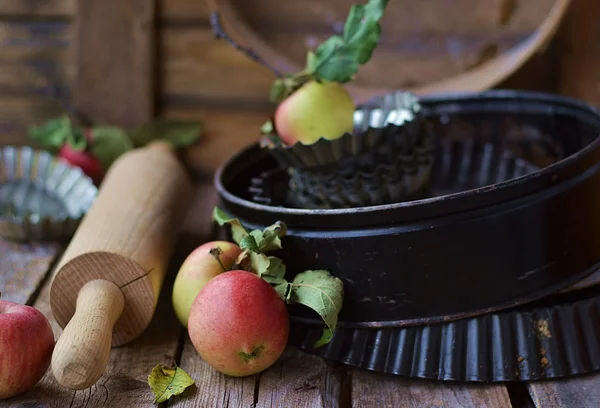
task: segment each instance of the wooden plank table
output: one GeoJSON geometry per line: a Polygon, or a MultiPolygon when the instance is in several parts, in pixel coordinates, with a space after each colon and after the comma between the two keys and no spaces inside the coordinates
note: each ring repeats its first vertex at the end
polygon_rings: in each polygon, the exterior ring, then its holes
{"type": "MultiPolygon", "coordinates": [[[[134,342],[112,350],[109,366],[104,376],[97,384],[86,390],[76,392],[65,389],[57,384],[50,370],[40,382],[26,394],[0,402],[0,408],[125,407],[154,407],[152,394],[147,384],[147,376],[156,364],[170,364],[174,361],[193,377],[197,384],[160,406],[184,408],[197,407],[434,407],[475,407],[479,408],[530,407],[598,407],[600,403],[600,375],[589,375],[567,380],[521,384],[458,384],[406,379],[354,369],[305,353],[290,346],[276,364],[261,374],[242,378],[227,377],[215,371],[203,361],[195,351],[186,332],[178,322],[171,305],[171,289],[175,273],[184,258],[196,245],[214,238],[215,227],[210,221],[210,213],[216,201],[216,195],[210,183],[198,185],[195,203],[189,215],[172,263],[171,271],[163,288],[157,311],[149,328],[134,342]]],[[[54,319],[49,304],[49,278],[63,248],[56,243],[42,244],[18,244],[0,241],[0,290],[4,299],[32,305],[41,310],[51,322],[56,338],[62,331],[54,319]]]]}

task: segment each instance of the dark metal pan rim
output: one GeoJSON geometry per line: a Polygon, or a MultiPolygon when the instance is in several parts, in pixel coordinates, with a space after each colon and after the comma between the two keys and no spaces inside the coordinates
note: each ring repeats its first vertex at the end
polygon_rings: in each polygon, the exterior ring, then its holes
{"type": "MultiPolygon", "coordinates": [[[[596,163],[600,155],[600,136],[576,152],[533,173],[483,187],[440,196],[382,205],[342,209],[328,209],[318,210],[280,207],[256,203],[237,196],[227,189],[224,177],[228,169],[242,157],[257,149],[257,144],[250,145],[228,159],[215,173],[214,182],[217,191],[226,202],[249,210],[262,212],[273,218],[279,217],[336,216],[345,217],[351,215],[356,217],[363,213],[393,213],[396,219],[400,213],[410,220],[416,219],[410,211],[424,211],[431,216],[436,216],[494,204],[520,197],[525,197],[545,188],[559,184],[564,179],[585,171],[596,163]]],[[[422,98],[421,102],[426,108],[428,104],[450,106],[454,102],[461,108],[470,103],[511,101],[517,103],[539,102],[542,110],[552,110],[552,104],[574,109],[578,113],[585,112],[586,119],[578,115],[581,119],[591,123],[594,117],[600,126],[600,112],[590,105],[570,98],[536,92],[494,90],[478,93],[459,93],[431,95],[422,98]]],[[[497,108],[492,110],[500,112],[505,110],[497,108]]]]}
{"type": "MultiPolygon", "coordinates": [[[[541,291],[536,292],[534,296],[528,296],[523,299],[517,299],[484,309],[439,316],[409,319],[380,321],[365,321],[363,322],[339,320],[336,326],[342,329],[371,329],[394,328],[410,327],[452,322],[453,321],[484,315],[491,313],[501,313],[514,307],[534,302],[549,296],[558,292],[557,286],[550,286],[541,291]]],[[[600,269],[600,261],[580,274],[574,274],[571,279],[561,281],[559,286],[562,287],[573,285],[600,269]]],[[[301,324],[313,326],[322,326],[322,320],[312,317],[299,316],[291,313],[290,317],[291,321],[301,324]]]]}

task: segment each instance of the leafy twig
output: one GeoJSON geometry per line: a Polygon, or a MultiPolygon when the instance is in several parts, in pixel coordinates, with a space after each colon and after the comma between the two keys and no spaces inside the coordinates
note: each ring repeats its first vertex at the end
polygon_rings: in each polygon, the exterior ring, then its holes
{"type": "Polygon", "coordinates": [[[241,45],[231,38],[224,29],[221,24],[220,19],[220,12],[213,12],[210,17],[211,24],[213,32],[216,38],[225,40],[227,42],[235,49],[242,52],[248,57],[266,68],[276,75],[279,79],[284,75],[261,57],[256,52],[249,48],[241,45]]]}

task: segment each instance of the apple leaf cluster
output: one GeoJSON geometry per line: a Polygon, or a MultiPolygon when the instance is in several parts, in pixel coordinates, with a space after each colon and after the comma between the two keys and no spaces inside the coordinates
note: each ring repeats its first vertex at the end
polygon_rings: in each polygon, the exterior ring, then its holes
{"type": "Polygon", "coordinates": [[[370,0],[365,4],[357,4],[352,6],[346,20],[342,34],[331,36],[317,47],[314,51],[310,50],[307,55],[306,68],[300,73],[287,75],[274,81],[270,91],[270,99],[274,102],[280,102],[309,80],[322,80],[343,83],[353,80],[358,70],[359,66],[369,61],[380,39],[381,31],[380,21],[383,16],[389,0],[370,0]]]}
{"type": "Polygon", "coordinates": [[[28,130],[28,136],[46,150],[54,154],[58,152],[63,145],[67,144],[77,151],[89,151],[101,161],[104,169],[108,169],[117,158],[133,148],[143,146],[155,140],[164,140],[176,148],[186,147],[196,142],[200,137],[202,130],[202,124],[198,122],[191,122],[156,118],[134,129],[128,130],[115,126],[97,124],[89,127],[92,138],[88,139],[85,134],[86,127],[76,125],[67,114],[56,118],[50,119],[39,126],[31,126],[28,130]]]}
{"type": "Polygon", "coordinates": [[[265,252],[274,251],[282,248],[281,239],[286,233],[286,225],[281,222],[276,222],[262,231],[258,230],[246,231],[238,219],[228,217],[226,213],[216,206],[213,212],[213,218],[220,226],[229,225],[231,229],[232,238],[243,250],[232,269],[237,269],[249,259],[249,269],[269,283],[287,304],[299,304],[309,307],[319,314],[326,325],[321,338],[315,343],[314,347],[320,347],[330,342],[337,323],[338,315],[342,308],[344,292],[343,282],[326,270],[308,270],[297,274],[291,283],[285,279],[286,267],[283,261],[279,258],[265,254],[265,252]]]}
{"type": "Polygon", "coordinates": [[[151,372],[148,377],[148,383],[155,397],[154,403],[159,404],[164,402],[171,398],[172,396],[179,395],[185,391],[185,389],[194,384],[194,380],[183,370],[177,366],[173,367],[164,367],[159,364],[151,372]]]}

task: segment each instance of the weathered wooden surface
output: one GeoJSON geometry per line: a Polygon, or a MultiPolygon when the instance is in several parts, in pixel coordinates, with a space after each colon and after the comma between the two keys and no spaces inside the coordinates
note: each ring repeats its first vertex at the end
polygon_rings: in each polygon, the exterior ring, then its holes
{"type": "Polygon", "coordinates": [[[563,28],[559,36],[560,44],[560,72],[559,89],[562,94],[581,99],[600,107],[600,48],[596,40],[600,37],[600,26],[596,18],[600,13],[600,2],[593,0],[573,0],[563,28]]]}
{"type": "Polygon", "coordinates": [[[28,0],[24,1],[4,0],[0,0],[0,17],[17,17],[24,16],[29,17],[33,16],[40,17],[62,17],[64,18],[72,16],[75,8],[76,0],[28,0]]]}
{"type": "Polygon", "coordinates": [[[403,407],[466,407],[491,408],[502,408],[511,406],[509,395],[504,385],[480,385],[442,384],[429,381],[411,380],[405,380],[391,376],[381,375],[356,369],[352,375],[352,407],[365,407],[365,408],[374,406],[390,408],[403,407]]]}
{"type": "Polygon", "coordinates": [[[7,241],[0,239],[0,299],[23,304],[27,304],[38,289],[59,254],[61,247],[55,243],[16,243],[7,241]]]}
{"type": "Polygon", "coordinates": [[[255,388],[257,377],[234,378],[225,376],[217,372],[205,362],[199,358],[198,354],[194,348],[186,332],[184,336],[184,347],[179,365],[196,381],[195,386],[187,391],[174,401],[171,405],[178,408],[209,407],[249,407],[253,405],[255,400],[255,388]]]}
{"type": "Polygon", "coordinates": [[[260,375],[257,401],[258,405],[266,407],[331,408],[340,406],[340,401],[342,378],[342,370],[337,366],[318,357],[304,353],[290,346],[276,364],[260,375]]]}
{"type": "Polygon", "coordinates": [[[534,403],[537,408],[556,407],[597,408],[600,404],[600,374],[597,374],[569,379],[549,382],[537,382],[528,384],[528,388],[534,403]]]}
{"type": "Polygon", "coordinates": [[[155,63],[154,46],[154,29],[155,5],[153,0],[91,0],[78,3],[76,18],[76,59],[77,71],[74,87],[76,106],[84,115],[95,121],[119,126],[132,127],[143,124],[154,116],[154,96],[155,90],[154,81],[155,63]]]}

